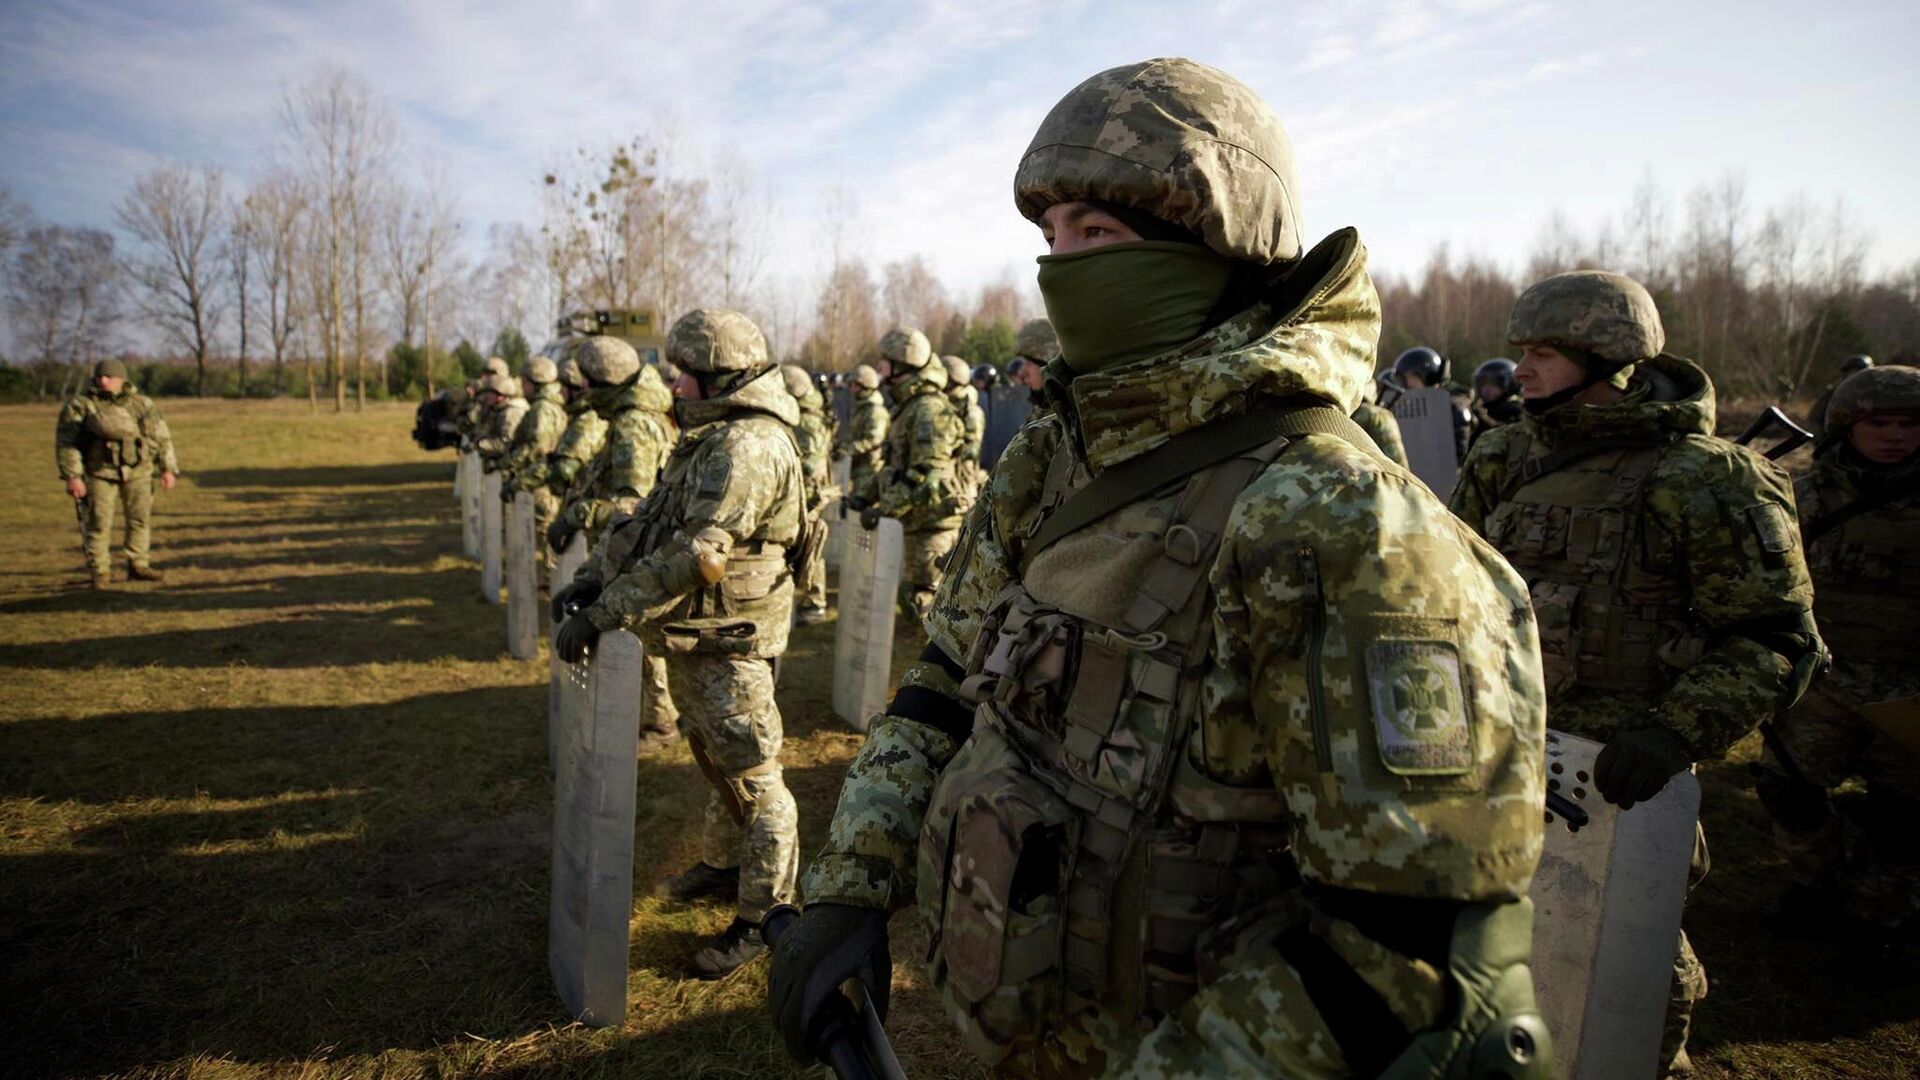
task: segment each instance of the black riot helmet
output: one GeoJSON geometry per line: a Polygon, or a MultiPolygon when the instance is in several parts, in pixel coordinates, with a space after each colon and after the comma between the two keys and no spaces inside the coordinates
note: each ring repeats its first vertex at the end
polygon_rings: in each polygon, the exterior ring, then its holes
{"type": "Polygon", "coordinates": [[[1495,386],[1499,398],[1511,397],[1518,389],[1514,362],[1504,358],[1493,358],[1484,362],[1475,370],[1473,381],[1476,391],[1490,385],[1495,386]]]}
{"type": "Polygon", "coordinates": [[[1840,365],[1841,374],[1850,374],[1865,370],[1874,366],[1874,361],[1870,356],[1862,354],[1855,354],[1847,357],[1840,365]]]}
{"type": "Polygon", "coordinates": [[[1444,387],[1449,377],[1448,363],[1437,351],[1429,347],[1419,346],[1402,352],[1393,365],[1394,381],[1404,388],[1406,384],[1406,377],[1410,375],[1419,377],[1425,387],[1444,387]]]}

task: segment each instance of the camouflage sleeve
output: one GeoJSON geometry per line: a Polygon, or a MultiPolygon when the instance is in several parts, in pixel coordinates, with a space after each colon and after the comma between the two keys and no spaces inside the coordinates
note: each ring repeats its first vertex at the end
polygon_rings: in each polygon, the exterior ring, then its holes
{"type": "Polygon", "coordinates": [[[891,463],[889,479],[880,496],[879,506],[882,513],[897,516],[932,507],[950,494],[942,480],[958,448],[961,435],[960,423],[940,397],[923,396],[905,422],[911,425],[905,463],[891,463]]]}
{"type": "Polygon", "coordinates": [[[602,487],[616,507],[628,512],[653,489],[672,446],[665,433],[642,412],[636,409],[618,414],[609,433],[608,468],[602,487]]]}
{"type": "Polygon", "coordinates": [[[1461,469],[1450,499],[1450,510],[1478,534],[1485,535],[1487,517],[1498,502],[1500,489],[1504,483],[1510,443],[1519,425],[1510,425],[1486,432],[1473,444],[1461,469]]]}
{"type": "Polygon", "coordinates": [[[179,470],[175,444],[168,422],[153,402],[147,398],[145,428],[154,448],[154,458],[161,472],[178,474],[179,470]]]}
{"type": "Polygon", "coordinates": [[[84,478],[85,469],[81,445],[84,436],[85,406],[81,398],[76,397],[68,401],[61,410],[56,423],[55,438],[56,464],[61,480],[84,478]]]}
{"type": "Polygon", "coordinates": [[[1804,560],[1791,483],[1783,470],[1746,450],[1701,436],[1680,444],[1690,452],[1670,453],[1653,479],[1646,503],[1650,522],[1671,540],[1671,556],[1683,565],[1695,613],[1709,631],[1704,651],[1679,677],[1659,705],[1660,721],[1689,744],[1696,760],[1717,760],[1756,726],[1792,704],[1815,644],[1811,627],[1812,586],[1804,560]]]}
{"type": "Polygon", "coordinates": [[[734,545],[760,535],[770,513],[777,507],[788,485],[797,483],[798,462],[784,433],[772,438],[739,423],[708,439],[689,466],[685,482],[692,486],[676,533],[609,582],[601,595],[584,613],[601,630],[647,623],[660,617],[687,595],[704,585],[698,562],[703,555],[729,556],[734,545]]]}
{"type": "Polygon", "coordinates": [[[847,426],[842,433],[844,437],[838,448],[847,455],[858,456],[871,453],[880,449],[886,442],[889,429],[889,414],[875,402],[867,404],[856,404],[847,426]]]}

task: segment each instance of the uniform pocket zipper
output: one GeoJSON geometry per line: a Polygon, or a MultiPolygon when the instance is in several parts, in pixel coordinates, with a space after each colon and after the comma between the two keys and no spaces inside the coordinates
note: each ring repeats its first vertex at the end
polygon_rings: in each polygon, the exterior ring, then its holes
{"type": "Polygon", "coordinates": [[[1296,551],[1303,582],[1308,592],[1307,684],[1314,751],[1319,771],[1324,774],[1333,772],[1330,729],[1327,720],[1322,682],[1322,657],[1326,628],[1326,609],[1324,589],[1316,554],[1309,545],[1301,545],[1296,551]]]}

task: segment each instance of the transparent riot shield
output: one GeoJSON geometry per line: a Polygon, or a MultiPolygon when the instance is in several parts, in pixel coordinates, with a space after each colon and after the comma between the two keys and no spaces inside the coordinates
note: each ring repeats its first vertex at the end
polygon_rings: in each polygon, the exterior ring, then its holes
{"type": "Polygon", "coordinates": [[[1540,1011],[1553,1036],[1557,1074],[1567,1080],[1654,1078],[1698,817],[1701,788],[1691,772],[1676,775],[1655,798],[1623,812],[1603,801],[1590,783],[1601,743],[1549,730],[1547,756],[1550,788],[1583,810],[1590,820],[1576,829],[1563,815],[1548,811],[1544,852],[1530,892],[1536,909],[1532,961],[1540,1011]]]}
{"type": "Polygon", "coordinates": [[[1442,501],[1449,497],[1456,480],[1458,465],[1453,420],[1453,401],[1446,390],[1438,387],[1402,391],[1391,405],[1405,444],[1411,469],[1442,501]]]}
{"type": "Polygon", "coordinates": [[[590,1027],[620,1025],[625,1015],[635,822],[637,733],[633,707],[642,690],[642,644],[625,630],[601,634],[585,662],[567,667],[554,724],[558,729],[552,842],[549,959],[553,983],[570,1014],[590,1027]]]}
{"type": "MultiPolygon", "coordinates": [[[[558,720],[561,688],[568,666],[560,660],[556,651],[550,650],[550,679],[548,709],[548,745],[550,770],[558,767],[557,737],[560,726],[558,720]]],[[[556,555],[556,564],[551,581],[551,588],[556,591],[570,583],[587,557],[585,533],[575,532],[565,549],[556,555]]],[[[550,639],[558,624],[550,622],[547,635],[550,639]]],[[[547,611],[545,618],[551,619],[551,612],[547,611]]]]}
{"type": "Polygon", "coordinates": [[[828,568],[836,570],[840,568],[844,554],[846,526],[850,524],[857,528],[857,521],[850,522],[845,515],[844,498],[850,487],[851,459],[839,458],[834,461],[832,467],[833,492],[823,507],[822,515],[828,526],[828,534],[825,559],[828,568]]]}
{"type": "Polygon", "coordinates": [[[516,659],[530,659],[537,655],[542,620],[537,581],[537,547],[534,534],[534,495],[526,491],[517,491],[507,508],[505,556],[505,573],[507,593],[507,646],[509,655],[516,659]]]}
{"type": "Polygon", "coordinates": [[[503,505],[500,499],[502,476],[496,471],[485,473],[481,485],[479,529],[480,533],[481,593],[486,602],[496,604],[501,602],[504,525],[503,520],[503,505]]]}
{"type": "Polygon", "coordinates": [[[897,598],[904,555],[904,535],[899,520],[884,517],[873,531],[863,528],[856,517],[850,517],[843,528],[845,539],[839,586],[832,704],[837,715],[856,730],[864,732],[871,717],[884,710],[892,686],[890,670],[897,598]]]}
{"type": "Polygon", "coordinates": [[[480,553],[481,526],[480,519],[482,494],[481,469],[477,453],[465,450],[460,458],[464,472],[464,482],[462,490],[462,524],[463,552],[466,557],[478,559],[480,553]]]}

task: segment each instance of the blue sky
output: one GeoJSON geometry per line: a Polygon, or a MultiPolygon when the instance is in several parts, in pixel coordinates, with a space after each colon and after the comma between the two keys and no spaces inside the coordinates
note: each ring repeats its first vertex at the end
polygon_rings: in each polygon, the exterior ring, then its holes
{"type": "Polygon", "coordinates": [[[276,142],[275,105],[284,87],[330,64],[358,70],[396,110],[417,163],[433,158],[457,179],[471,237],[493,223],[535,218],[538,174],[570,149],[669,126],[693,152],[746,158],[778,191],[781,234],[773,269],[797,282],[821,269],[825,195],[839,185],[857,195],[861,215],[850,234],[877,261],[922,253],[954,284],[1031,277],[1036,234],[1011,208],[1011,170],[1041,116],[1062,93],[1094,70],[1152,55],[1185,55],[1224,67],[1260,91],[1294,136],[1310,234],[1358,225],[1378,268],[1414,271],[1438,243],[1519,266],[1548,214],[1560,209],[1585,228],[1618,211],[1647,172],[1675,198],[1731,169],[1743,172],[1757,209],[1801,190],[1823,203],[1840,196],[1872,238],[1871,268],[1907,267],[1919,259],[1920,81],[1910,50],[1920,38],[1920,5],[1912,2],[1578,3],[1547,0],[1371,0],[1303,5],[1282,0],[870,3],[773,0],[596,3],[270,2],[263,0],[116,3],[4,0],[0,4],[0,177],[48,220],[101,224],[136,174],[167,159],[216,163],[242,179],[263,169],[276,142]]]}

